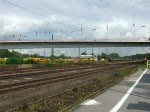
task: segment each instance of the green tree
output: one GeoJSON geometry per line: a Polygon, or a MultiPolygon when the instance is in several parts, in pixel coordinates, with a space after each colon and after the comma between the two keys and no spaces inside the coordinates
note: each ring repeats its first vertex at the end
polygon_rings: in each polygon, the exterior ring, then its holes
{"type": "Polygon", "coordinates": [[[56,59],[56,56],[55,55],[51,55],[50,58],[52,60],[56,59]]]}
{"type": "Polygon", "coordinates": [[[94,53],[91,53],[91,55],[94,55],[94,53]]]}
{"type": "Polygon", "coordinates": [[[87,55],[87,53],[86,52],[82,52],[81,55],[87,55]]]}
{"type": "Polygon", "coordinates": [[[0,52],[0,58],[8,58],[12,55],[11,54],[8,49],[1,49],[0,52]]]}
{"type": "Polygon", "coordinates": [[[36,54],[31,55],[35,58],[39,58],[40,56],[40,55],[35,53],[36,54]]]}
{"type": "Polygon", "coordinates": [[[65,54],[61,54],[59,57],[63,59],[65,59],[66,58],[65,54]]]}
{"type": "Polygon", "coordinates": [[[112,58],[116,58],[114,59],[119,58],[120,58],[119,54],[117,53],[111,53],[109,56],[112,58]]]}
{"type": "Polygon", "coordinates": [[[16,57],[20,58],[21,57],[21,53],[17,52],[13,50],[11,53],[11,57],[16,57]]]}
{"type": "Polygon", "coordinates": [[[107,54],[102,52],[101,57],[102,58],[107,58],[107,54]]]}
{"type": "Polygon", "coordinates": [[[20,60],[18,58],[12,57],[6,60],[6,64],[16,64],[16,65],[20,63],[20,60]]]}
{"type": "Polygon", "coordinates": [[[101,61],[101,55],[99,53],[97,57],[99,61],[100,59],[101,61]]]}

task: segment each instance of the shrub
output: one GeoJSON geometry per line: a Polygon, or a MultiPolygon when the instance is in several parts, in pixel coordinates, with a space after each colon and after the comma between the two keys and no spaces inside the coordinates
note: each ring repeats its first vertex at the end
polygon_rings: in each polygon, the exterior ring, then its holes
{"type": "Polygon", "coordinates": [[[114,73],[113,76],[114,77],[118,78],[122,76],[121,73],[114,73]]]}
{"type": "Polygon", "coordinates": [[[50,62],[47,62],[45,63],[46,67],[52,67],[54,65],[50,62]]]}
{"type": "Polygon", "coordinates": [[[20,63],[21,59],[20,61],[18,58],[13,57],[8,59],[7,59],[5,63],[8,64],[16,64],[16,65],[20,63]]]}

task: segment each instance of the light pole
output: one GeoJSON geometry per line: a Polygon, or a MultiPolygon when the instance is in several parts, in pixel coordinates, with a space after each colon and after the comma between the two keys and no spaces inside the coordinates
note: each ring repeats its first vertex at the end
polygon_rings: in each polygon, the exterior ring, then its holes
{"type": "MultiPolygon", "coordinates": [[[[144,26],[140,26],[144,28],[147,26],[142,25],[144,26]]],[[[150,32],[149,31],[149,33],[150,33],[150,32]]],[[[150,37],[150,34],[149,35],[150,37]]]]}
{"type": "Polygon", "coordinates": [[[149,28],[149,38],[148,36],[150,42],[150,26],[149,28]]]}
{"type": "Polygon", "coordinates": [[[63,33],[61,28],[61,42],[62,40],[62,33],[63,33]]]}
{"type": "Polygon", "coordinates": [[[83,40],[82,28],[81,26],[81,40],[83,40]]]}
{"type": "Polygon", "coordinates": [[[80,51],[80,47],[79,46],[78,53],[79,59],[80,57],[80,53],[81,55],[80,51]]]}
{"type": "Polygon", "coordinates": [[[133,35],[134,39],[136,35],[135,34],[135,23],[133,23],[133,24],[134,36],[133,35]]]}

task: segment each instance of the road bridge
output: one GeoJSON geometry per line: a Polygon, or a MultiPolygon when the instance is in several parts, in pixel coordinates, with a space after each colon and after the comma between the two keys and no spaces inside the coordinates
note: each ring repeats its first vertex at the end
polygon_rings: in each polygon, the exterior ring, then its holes
{"type": "Polygon", "coordinates": [[[92,41],[5,41],[7,42],[3,41],[0,41],[0,49],[26,49],[43,48],[77,48],[94,47],[150,47],[150,43],[149,41],[139,42],[133,42],[135,41],[129,42],[126,41],[122,42],[123,41],[119,42],[119,41],[114,42],[110,42],[106,41],[108,42],[92,41]]]}

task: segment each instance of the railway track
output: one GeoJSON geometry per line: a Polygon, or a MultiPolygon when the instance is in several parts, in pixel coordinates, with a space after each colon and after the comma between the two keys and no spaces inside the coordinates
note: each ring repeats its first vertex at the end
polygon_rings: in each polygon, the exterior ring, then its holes
{"type": "MultiPolygon", "coordinates": [[[[58,99],[53,101],[57,104],[55,104],[50,102],[49,105],[51,107],[52,111],[55,109],[57,110],[55,111],[61,112],[65,112],[69,110],[71,110],[68,112],[70,112],[75,109],[72,107],[76,106],[76,102],[79,101],[81,102],[81,98],[83,102],[85,100],[89,98],[90,98],[98,93],[102,93],[109,88],[118,83],[123,79],[121,78],[113,80],[111,79],[113,77],[109,76],[104,76],[104,78],[108,78],[107,77],[111,80],[113,81],[108,82],[110,83],[109,84],[102,86],[98,84],[99,85],[99,89],[93,89],[95,87],[95,84],[97,83],[93,82],[94,81],[84,84],[83,84],[77,87],[77,91],[74,92],[72,92],[74,88],[63,92],[52,95],[47,98],[50,99],[58,99]],[[85,96],[81,95],[80,97],[79,94],[77,99],[76,93],[77,94],[80,92],[76,92],[79,91],[83,93],[83,92],[86,93],[85,96]],[[60,106],[58,105],[62,103],[61,108],[59,107],[60,106]],[[93,87],[92,86],[93,83],[94,86],[94,87],[93,87]],[[59,102],[59,104],[58,104],[57,102],[59,102]],[[90,88],[89,86],[90,86],[91,86],[90,88]],[[56,107],[57,105],[57,109],[56,107]],[[91,88],[92,87],[92,88],[92,90],[91,88]],[[61,95],[62,94],[64,95],[61,95]]],[[[38,101],[28,103],[28,105],[32,105],[35,104],[39,106],[40,102],[43,102],[43,99],[39,99],[38,101]]],[[[9,111],[10,112],[19,110],[18,106],[17,108],[14,108],[9,111]]],[[[123,68],[120,69],[125,69],[129,67],[125,67],[123,68]]],[[[130,67],[134,67],[135,66],[130,66],[130,67]]],[[[51,111],[50,109],[49,111],[51,111]]]]}
{"type": "Polygon", "coordinates": [[[118,62],[116,63],[112,63],[102,64],[88,65],[87,67],[87,65],[76,67],[72,66],[68,68],[69,67],[65,68],[67,67],[61,67],[50,69],[41,69],[43,70],[39,69],[32,69],[20,71],[16,72],[16,71],[12,73],[12,71],[7,73],[5,72],[1,72],[0,74],[0,78],[1,80],[5,79],[16,78],[22,77],[33,76],[37,76],[43,74],[47,74],[54,73],[63,72],[76,70],[77,71],[86,69],[90,69],[94,68],[103,67],[101,68],[108,66],[124,65],[129,64],[134,62],[118,62]]]}
{"type": "Polygon", "coordinates": [[[79,70],[77,71],[87,69],[97,68],[100,66],[95,67],[97,66],[87,66],[85,67],[79,67],[73,68],[73,67],[65,69],[63,68],[61,68],[53,70],[48,70],[34,71],[30,72],[18,73],[9,74],[5,75],[7,74],[3,75],[0,75],[0,79],[4,79],[17,78],[22,77],[33,76],[37,76],[43,74],[60,73],[59,72],[61,73],[62,72],[70,71],[79,70]]]}
{"type": "MultiPolygon", "coordinates": [[[[126,62],[116,62],[102,63],[96,63],[82,64],[73,64],[70,66],[62,66],[64,67],[60,66],[62,67],[58,66],[50,68],[26,68],[22,69],[24,68],[19,69],[18,67],[18,70],[16,66],[14,69],[8,69],[10,68],[8,67],[7,67],[3,70],[2,66],[0,69],[0,75],[7,74],[12,74],[12,72],[16,74],[19,73],[26,72],[39,71],[43,71],[51,69],[50,70],[60,69],[75,68],[82,67],[86,67],[90,65],[91,66],[102,66],[116,64],[124,64],[134,62],[132,61],[128,61],[126,62]]],[[[11,68],[11,66],[9,67],[11,68]]]]}
{"type": "Polygon", "coordinates": [[[94,74],[98,73],[102,73],[106,72],[105,73],[111,72],[116,69],[113,68],[122,69],[127,67],[131,67],[131,65],[129,66],[130,65],[122,66],[116,65],[114,66],[108,66],[104,68],[100,68],[96,70],[87,71],[79,73],[69,74],[60,76],[56,76],[48,78],[44,78],[35,80],[28,81],[15,83],[11,84],[1,85],[0,88],[0,95],[12,92],[19,91],[25,89],[31,88],[44,85],[56,83],[69,80],[77,78],[79,78],[94,74]]]}

